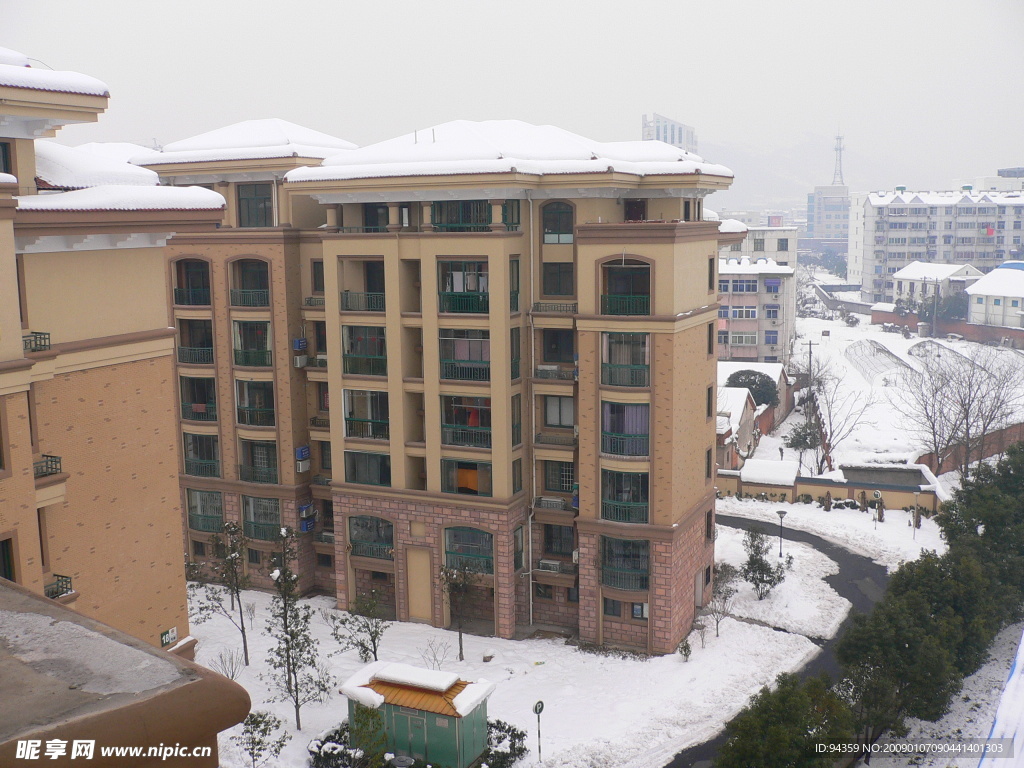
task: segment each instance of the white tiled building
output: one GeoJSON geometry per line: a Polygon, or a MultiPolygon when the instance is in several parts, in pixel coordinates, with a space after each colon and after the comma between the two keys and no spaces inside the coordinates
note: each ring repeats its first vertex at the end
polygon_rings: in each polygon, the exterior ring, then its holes
{"type": "Polygon", "coordinates": [[[1024,327],[1024,261],[1007,261],[1000,265],[965,290],[970,296],[968,322],[973,324],[1020,328],[1024,327]]]}
{"type": "Polygon", "coordinates": [[[933,298],[937,288],[940,297],[961,292],[984,274],[969,264],[941,264],[915,261],[893,274],[895,284],[894,295],[895,300],[905,299],[916,301],[933,298]]]}
{"type": "Polygon", "coordinates": [[[1021,255],[1024,220],[1024,192],[993,192],[975,193],[969,188],[947,192],[909,192],[899,186],[894,192],[856,194],[851,205],[849,247],[849,282],[861,284],[862,300],[872,302],[893,301],[896,287],[894,275],[915,260],[948,264],[971,264],[983,273],[989,272],[1005,260],[1021,255]]]}
{"type": "Polygon", "coordinates": [[[796,288],[793,267],[780,265],[771,258],[749,259],[724,258],[719,260],[719,303],[717,339],[718,360],[788,363],[795,330],[795,314],[796,288]]]}
{"type": "Polygon", "coordinates": [[[672,145],[690,152],[697,152],[698,147],[696,133],[694,128],[653,112],[649,120],[646,114],[642,116],[642,139],[646,141],[652,140],[661,141],[672,145]]]}
{"type": "MultiPolygon", "coordinates": [[[[719,253],[722,258],[745,258],[755,260],[765,258],[773,259],[778,266],[796,266],[796,257],[798,234],[798,228],[794,226],[783,227],[752,226],[746,222],[748,226],[748,235],[742,243],[726,247],[719,253]]],[[[705,208],[705,219],[709,213],[705,208]]]]}

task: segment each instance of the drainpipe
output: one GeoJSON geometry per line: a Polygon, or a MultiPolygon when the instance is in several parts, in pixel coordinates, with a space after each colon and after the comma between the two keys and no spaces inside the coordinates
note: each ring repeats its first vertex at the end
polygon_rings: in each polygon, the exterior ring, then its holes
{"type": "Polygon", "coordinates": [[[279,199],[278,186],[279,180],[277,176],[274,176],[272,180],[272,195],[273,227],[279,227],[279,199]]]}
{"type": "MultiPolygon", "coordinates": [[[[528,204],[530,273],[527,308],[529,336],[529,352],[528,361],[533,359],[534,330],[532,314],[533,294],[535,279],[535,239],[533,207],[530,189],[525,191],[528,204]]],[[[527,533],[529,542],[528,551],[529,560],[528,567],[528,589],[529,623],[532,627],[534,621],[534,595],[532,574],[533,570],[533,539],[532,532],[534,513],[532,504],[536,496],[536,472],[531,448],[531,461],[529,467],[530,488],[527,533]]],[[[536,404],[532,386],[532,376],[528,376],[528,389],[531,419],[531,435],[535,435],[536,423],[536,404]]]]}

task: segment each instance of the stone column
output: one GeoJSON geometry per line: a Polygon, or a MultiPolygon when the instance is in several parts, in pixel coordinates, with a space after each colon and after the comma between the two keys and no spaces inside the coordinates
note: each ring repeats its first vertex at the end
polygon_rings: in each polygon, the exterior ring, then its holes
{"type": "Polygon", "coordinates": [[[422,220],[421,231],[426,232],[431,232],[435,230],[432,223],[432,202],[423,202],[421,204],[422,220]]]}
{"type": "Polygon", "coordinates": [[[328,228],[338,228],[338,209],[336,205],[325,205],[326,219],[326,224],[328,228]]]}
{"type": "Polygon", "coordinates": [[[504,231],[506,228],[502,220],[502,210],[505,200],[488,200],[491,207],[491,222],[489,225],[490,231],[504,231]]]}
{"type": "Polygon", "coordinates": [[[387,232],[397,232],[402,229],[402,225],[400,217],[400,205],[397,203],[388,203],[388,219],[387,232]]]}

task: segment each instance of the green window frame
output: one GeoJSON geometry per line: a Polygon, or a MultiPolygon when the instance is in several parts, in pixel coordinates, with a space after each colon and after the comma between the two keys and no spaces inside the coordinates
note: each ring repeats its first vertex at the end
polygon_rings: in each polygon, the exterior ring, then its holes
{"type": "Polygon", "coordinates": [[[563,493],[572,493],[575,481],[575,465],[571,462],[552,461],[548,460],[544,462],[544,486],[545,490],[563,493]]]}
{"type": "Polygon", "coordinates": [[[543,553],[564,556],[571,556],[575,548],[575,532],[573,526],[566,526],[551,524],[544,524],[543,531],[543,553]]]}
{"type": "Polygon", "coordinates": [[[348,525],[349,545],[353,556],[392,560],[394,556],[394,526],[392,522],[380,517],[368,515],[357,515],[349,518],[348,525]]]}
{"type": "Polygon", "coordinates": [[[507,231],[518,231],[521,223],[520,214],[521,207],[520,200],[516,199],[506,199],[502,205],[502,221],[507,231]]]}
{"type": "Polygon", "coordinates": [[[646,591],[649,587],[650,557],[650,542],[646,540],[618,539],[606,536],[601,536],[601,556],[602,584],[619,589],[635,591],[646,591]]]}
{"type": "Polygon", "coordinates": [[[370,453],[351,451],[345,451],[345,469],[346,483],[373,485],[387,487],[391,487],[391,463],[389,454],[370,453]]]}
{"type": "Polygon", "coordinates": [[[571,296],[575,294],[574,279],[574,264],[570,262],[551,262],[542,264],[542,294],[552,296],[571,296]]]}
{"type": "Polygon", "coordinates": [[[445,562],[447,567],[452,568],[470,570],[481,573],[493,574],[493,535],[486,531],[474,528],[457,526],[445,529],[445,562]]]}
{"type": "Polygon", "coordinates": [[[574,213],[571,204],[559,201],[547,203],[543,208],[542,213],[543,244],[569,244],[573,243],[574,219],[574,213]]]}
{"type": "Polygon", "coordinates": [[[311,260],[311,286],[313,294],[324,294],[325,288],[324,261],[321,259],[311,260]]]}
{"type": "Polygon", "coordinates": [[[483,448],[491,448],[491,400],[487,397],[441,395],[442,445],[458,445],[483,448]]]}
{"type": "Polygon", "coordinates": [[[488,200],[466,200],[464,201],[441,201],[433,203],[431,209],[431,223],[435,229],[444,231],[463,232],[486,232],[490,230],[491,216],[491,208],[488,200]]]}
{"type": "Polygon", "coordinates": [[[244,495],[241,497],[245,534],[248,538],[267,541],[272,541],[280,537],[281,520],[280,515],[280,500],[276,498],[270,498],[252,497],[244,495]]]}
{"type": "Polygon", "coordinates": [[[252,184],[238,184],[237,189],[239,227],[243,228],[262,227],[273,227],[273,196],[271,183],[254,183],[252,184]]]}

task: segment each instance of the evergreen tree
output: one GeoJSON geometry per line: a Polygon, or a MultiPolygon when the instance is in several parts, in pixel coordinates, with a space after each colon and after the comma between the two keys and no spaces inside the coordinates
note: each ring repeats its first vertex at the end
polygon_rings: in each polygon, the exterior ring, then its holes
{"type": "Polygon", "coordinates": [[[779,400],[777,384],[767,375],[757,371],[744,369],[737,371],[730,375],[725,383],[727,387],[747,388],[753,397],[756,405],[766,404],[772,407],[779,405],[779,400]]]}
{"type": "Polygon", "coordinates": [[[767,555],[770,545],[764,532],[755,529],[746,531],[744,537],[743,546],[748,556],[747,560],[740,569],[741,576],[753,586],[757,599],[762,601],[777,586],[785,580],[785,569],[782,564],[772,565],[768,559],[767,555]]]}
{"type": "Polygon", "coordinates": [[[377,661],[379,648],[384,634],[391,627],[391,622],[384,619],[381,614],[380,598],[375,589],[368,594],[358,594],[350,613],[342,615],[329,611],[323,611],[322,616],[330,627],[332,635],[339,645],[342,652],[353,648],[357,650],[360,661],[364,662],[377,661]]]}
{"type": "Polygon", "coordinates": [[[231,740],[238,744],[250,760],[251,768],[258,768],[276,759],[285,745],[292,737],[288,734],[284,734],[275,739],[274,734],[282,725],[281,720],[269,712],[265,711],[253,711],[243,721],[241,734],[232,736],[231,740]]]}

